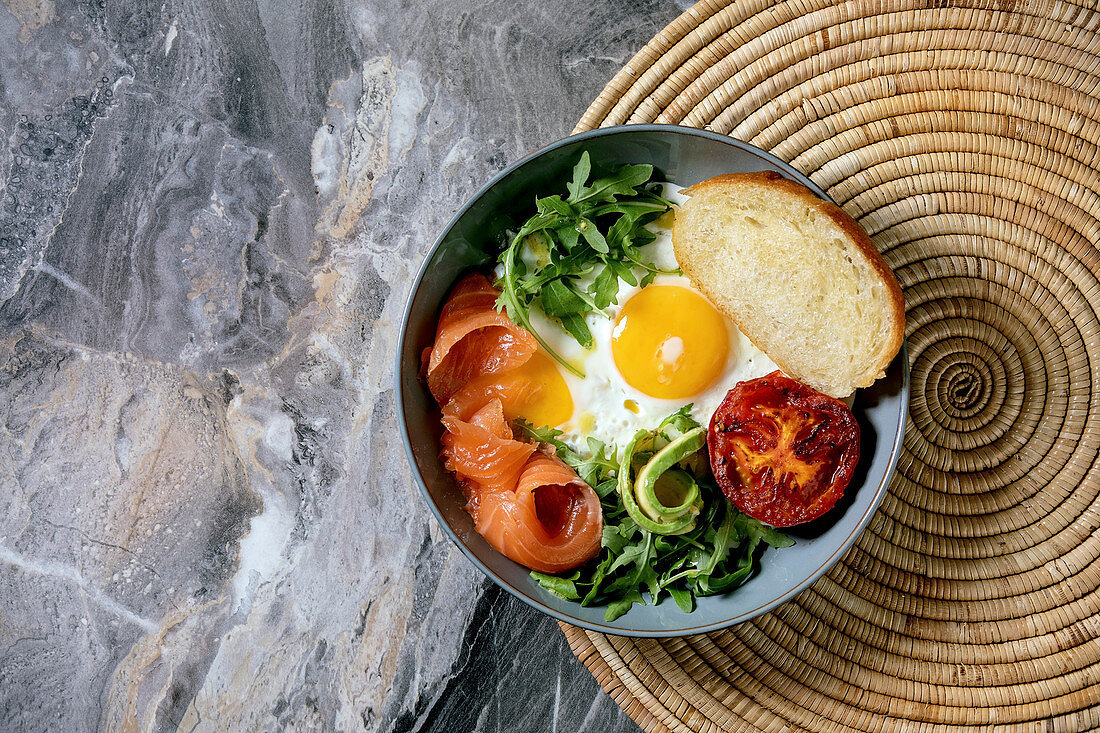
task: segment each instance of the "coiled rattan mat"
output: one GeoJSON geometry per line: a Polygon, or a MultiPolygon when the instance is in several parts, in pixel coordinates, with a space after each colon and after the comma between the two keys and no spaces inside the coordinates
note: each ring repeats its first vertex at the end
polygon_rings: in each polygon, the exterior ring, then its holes
{"type": "Polygon", "coordinates": [[[664,30],[617,75],[586,113],[576,130],[632,122],[667,122],[711,129],[768,149],[808,175],[863,224],[897,274],[906,295],[912,392],[909,423],[896,477],[874,521],[846,557],[814,586],[772,613],[722,632],[673,640],[612,638],[563,625],[574,652],[629,715],[647,730],[1074,731],[1100,729],[1100,460],[1100,279],[1100,165],[1100,12],[1075,2],[828,2],[824,0],[703,0],[664,30]]]}

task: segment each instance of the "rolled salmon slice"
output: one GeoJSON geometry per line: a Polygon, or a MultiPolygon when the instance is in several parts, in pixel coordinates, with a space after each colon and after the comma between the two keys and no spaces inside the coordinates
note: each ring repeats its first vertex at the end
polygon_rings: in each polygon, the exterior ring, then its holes
{"type": "Polygon", "coordinates": [[[495,549],[507,557],[531,569],[546,573],[558,573],[575,567],[595,557],[600,552],[602,529],[602,512],[599,497],[572,469],[555,456],[542,452],[534,452],[522,470],[515,492],[482,493],[474,527],[495,549]]]}
{"type": "Polygon", "coordinates": [[[511,430],[504,418],[503,408],[499,399],[493,399],[466,421],[453,417],[444,417],[442,421],[446,431],[442,438],[444,467],[457,475],[471,504],[468,508],[474,515],[479,504],[479,493],[513,492],[529,459],[536,449],[535,445],[515,440],[511,430]]]}
{"type": "Polygon", "coordinates": [[[466,276],[453,290],[441,314],[435,343],[422,354],[423,372],[431,392],[442,407],[444,431],[441,454],[445,468],[453,473],[468,500],[466,506],[478,530],[497,551],[529,568],[552,574],[571,569],[596,556],[601,548],[602,512],[597,494],[547,447],[541,453],[535,444],[515,440],[508,418],[545,416],[550,423],[568,417],[573,402],[566,404],[563,417],[543,408],[549,405],[562,408],[569,393],[563,381],[556,390],[544,370],[528,368],[537,364],[535,337],[495,310],[498,292],[483,274],[466,276]]]}
{"type": "Polygon", "coordinates": [[[446,405],[452,396],[475,377],[517,367],[527,361],[536,352],[537,342],[529,332],[510,321],[504,313],[497,311],[495,305],[499,292],[483,274],[475,273],[463,278],[453,290],[442,310],[433,347],[425,350],[422,360],[429,390],[441,406],[446,405]]]}
{"type": "Polygon", "coordinates": [[[466,420],[495,398],[502,404],[507,420],[509,411],[507,405],[524,401],[529,395],[540,388],[540,384],[532,384],[527,380],[527,376],[522,369],[513,369],[495,374],[488,374],[476,376],[455,393],[442,409],[444,417],[455,417],[466,420]]]}

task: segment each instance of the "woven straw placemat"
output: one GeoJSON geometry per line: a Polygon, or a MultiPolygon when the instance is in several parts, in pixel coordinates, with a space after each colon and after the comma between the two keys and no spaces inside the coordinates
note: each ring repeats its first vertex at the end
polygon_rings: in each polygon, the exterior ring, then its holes
{"type": "Polygon", "coordinates": [[[903,452],[884,504],[854,548],[820,582],[774,612],[722,632],[673,640],[618,639],[563,626],[574,652],[629,715],[646,730],[1077,731],[1100,728],[1100,461],[1100,323],[1100,165],[1100,12],[1076,3],[948,0],[831,3],[824,0],[703,0],[664,30],[619,73],[585,114],[577,131],[613,124],[654,121],[709,128],[769,150],[812,178],[864,225],[897,274],[906,295],[912,395],[903,452]]]}

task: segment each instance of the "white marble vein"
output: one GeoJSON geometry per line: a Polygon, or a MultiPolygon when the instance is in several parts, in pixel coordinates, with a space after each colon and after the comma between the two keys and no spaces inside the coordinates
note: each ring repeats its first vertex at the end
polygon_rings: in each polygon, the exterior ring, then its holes
{"type": "Polygon", "coordinates": [[[20,572],[45,576],[70,582],[78,587],[93,604],[148,633],[154,633],[158,628],[158,624],[152,620],[144,618],[102,593],[81,576],[77,568],[51,561],[25,557],[0,544],[0,562],[8,563],[20,572]]]}

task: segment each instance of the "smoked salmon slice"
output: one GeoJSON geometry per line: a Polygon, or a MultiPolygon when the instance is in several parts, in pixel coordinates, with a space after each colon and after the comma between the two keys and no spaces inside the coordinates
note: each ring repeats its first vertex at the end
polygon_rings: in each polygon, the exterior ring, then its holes
{"type": "Polygon", "coordinates": [[[535,445],[515,440],[511,430],[504,418],[503,408],[499,399],[493,399],[467,421],[454,417],[444,417],[442,421],[446,431],[442,438],[444,467],[458,476],[461,481],[467,482],[464,489],[468,499],[476,503],[474,492],[513,492],[529,458],[535,451],[535,445]]]}
{"type": "Polygon", "coordinates": [[[572,469],[555,456],[540,451],[532,454],[524,467],[515,492],[495,492],[482,494],[475,518],[475,528],[495,549],[507,557],[531,569],[546,573],[558,573],[575,567],[595,557],[600,552],[602,532],[602,510],[598,496],[572,469]]]}
{"type": "MultiPolygon", "coordinates": [[[[440,316],[435,343],[422,354],[423,370],[430,391],[442,407],[444,432],[440,456],[446,469],[453,473],[467,499],[466,509],[474,520],[475,527],[499,553],[531,569],[552,574],[571,569],[598,555],[602,536],[602,511],[598,495],[567,465],[554,455],[551,447],[516,440],[508,421],[517,407],[548,386],[537,367],[535,338],[495,309],[499,293],[484,275],[474,274],[463,278],[452,292],[440,316]]],[[[552,403],[561,404],[560,396],[551,391],[552,403]]]]}
{"type": "Polygon", "coordinates": [[[442,310],[433,347],[424,353],[425,373],[429,390],[441,406],[447,405],[452,396],[475,377],[520,366],[536,352],[537,342],[529,332],[509,320],[505,314],[496,310],[496,303],[499,293],[484,274],[474,273],[464,277],[453,290],[442,310]]]}
{"type": "Polygon", "coordinates": [[[534,391],[539,389],[541,385],[528,383],[522,370],[515,369],[498,374],[489,374],[476,376],[455,393],[442,409],[444,416],[454,416],[460,419],[467,419],[494,398],[503,403],[521,401],[534,391]]]}

